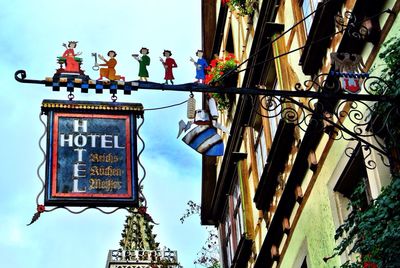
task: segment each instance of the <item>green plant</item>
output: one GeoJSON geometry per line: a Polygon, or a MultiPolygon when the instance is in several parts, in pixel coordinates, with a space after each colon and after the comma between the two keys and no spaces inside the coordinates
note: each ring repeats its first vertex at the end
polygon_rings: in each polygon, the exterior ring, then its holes
{"type": "MultiPolygon", "coordinates": [[[[400,96],[400,39],[391,38],[384,46],[384,51],[378,56],[385,61],[385,66],[381,71],[381,77],[385,83],[381,83],[378,85],[374,85],[381,88],[378,93],[379,94],[393,95],[400,96]]],[[[387,146],[395,148],[400,138],[400,129],[399,125],[400,119],[400,103],[395,104],[387,102],[378,102],[374,108],[374,114],[380,116],[383,122],[383,126],[388,134],[385,140],[387,146]]],[[[398,144],[396,148],[399,148],[398,144]]]]}
{"type": "Polygon", "coordinates": [[[343,268],[358,267],[362,267],[369,263],[371,268],[373,263],[378,267],[400,267],[400,234],[399,230],[400,226],[400,177],[394,177],[392,181],[372,203],[368,207],[363,207],[363,200],[365,197],[365,186],[363,183],[358,186],[352,196],[348,208],[352,210],[345,221],[336,231],[335,239],[343,238],[335,249],[338,255],[342,254],[346,249],[350,249],[349,253],[356,253],[361,255],[355,262],[348,261],[341,266],[343,268]]]}
{"type": "MultiPolygon", "coordinates": [[[[342,225],[336,231],[335,240],[342,240],[335,249],[335,255],[339,255],[348,250],[350,254],[355,253],[359,256],[355,262],[348,261],[341,266],[342,268],[369,267],[373,268],[384,267],[400,267],[400,178],[398,153],[392,152],[399,152],[400,146],[399,142],[400,136],[400,108],[398,103],[388,102],[378,102],[374,107],[374,114],[381,117],[383,127],[386,131],[385,145],[390,153],[392,178],[391,182],[387,187],[383,189],[379,196],[368,205],[364,206],[365,192],[365,185],[361,184],[356,188],[352,196],[348,208],[352,210],[349,215],[342,225]]],[[[386,43],[384,51],[378,56],[384,61],[386,65],[381,71],[381,78],[385,82],[373,85],[379,87],[378,93],[399,96],[400,90],[400,39],[393,38],[386,43]]]]}
{"type": "Polygon", "coordinates": [[[212,60],[211,61],[209,65],[206,69],[206,73],[205,82],[206,84],[225,83],[223,79],[225,74],[226,78],[233,74],[233,70],[237,68],[238,62],[235,58],[234,54],[228,52],[227,56],[220,58],[216,58],[212,60]],[[228,75],[226,75],[226,74],[230,72],[232,72],[228,75]]]}
{"type": "Polygon", "coordinates": [[[250,15],[252,15],[257,8],[258,6],[258,1],[256,0],[222,0],[223,5],[224,4],[226,4],[233,10],[237,10],[241,16],[250,15]]]}
{"type": "MultiPolygon", "coordinates": [[[[221,86],[229,86],[234,87],[236,86],[238,74],[235,71],[239,62],[236,60],[234,54],[228,53],[226,57],[213,59],[210,64],[206,69],[206,73],[205,82],[207,84],[221,86]]],[[[227,95],[218,93],[212,93],[211,96],[216,100],[218,109],[221,110],[225,110],[229,109],[230,105],[230,101],[227,95]]]]}

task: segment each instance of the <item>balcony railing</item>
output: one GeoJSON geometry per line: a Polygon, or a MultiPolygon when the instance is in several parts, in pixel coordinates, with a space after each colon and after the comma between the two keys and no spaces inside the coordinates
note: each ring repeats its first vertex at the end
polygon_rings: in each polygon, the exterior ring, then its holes
{"type": "Polygon", "coordinates": [[[181,268],[178,261],[177,251],[170,250],[166,249],[162,250],[109,250],[106,268],[158,268],[181,268]]]}

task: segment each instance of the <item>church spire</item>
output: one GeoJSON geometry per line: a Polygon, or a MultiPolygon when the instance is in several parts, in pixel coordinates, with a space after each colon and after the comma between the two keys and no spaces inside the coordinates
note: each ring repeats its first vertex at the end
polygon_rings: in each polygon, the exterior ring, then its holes
{"type": "Polygon", "coordinates": [[[154,223],[149,214],[147,214],[145,206],[138,209],[131,209],[130,212],[125,221],[124,228],[122,232],[122,238],[120,242],[120,245],[123,250],[154,250],[158,249],[159,245],[155,240],[156,234],[153,234],[152,229],[153,231],[154,223]]]}
{"type": "Polygon", "coordinates": [[[133,208],[129,209],[129,214],[126,218],[120,242],[120,250],[109,250],[106,268],[117,267],[118,264],[123,264],[133,268],[140,268],[144,267],[149,268],[182,268],[178,261],[177,251],[171,250],[165,247],[162,249],[159,248],[159,243],[155,241],[156,236],[153,232],[154,225],[156,224],[147,212],[147,206],[139,206],[139,208],[133,208]]]}

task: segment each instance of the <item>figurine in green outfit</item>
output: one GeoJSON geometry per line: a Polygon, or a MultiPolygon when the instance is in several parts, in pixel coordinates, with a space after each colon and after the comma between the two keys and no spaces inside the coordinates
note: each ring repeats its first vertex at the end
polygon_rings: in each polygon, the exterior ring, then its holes
{"type": "Polygon", "coordinates": [[[149,81],[146,79],[150,76],[149,75],[147,68],[150,64],[150,57],[147,55],[149,52],[148,48],[142,47],[140,51],[141,56],[140,56],[137,54],[132,54],[132,55],[139,63],[139,74],[138,74],[140,81],[149,81]]]}

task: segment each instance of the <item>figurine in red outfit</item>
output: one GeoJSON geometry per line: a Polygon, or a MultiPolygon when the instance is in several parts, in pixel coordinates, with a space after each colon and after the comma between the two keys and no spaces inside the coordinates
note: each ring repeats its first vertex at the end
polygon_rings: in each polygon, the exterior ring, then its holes
{"type": "Polygon", "coordinates": [[[177,66],[177,65],[174,59],[172,58],[171,57],[172,54],[170,50],[164,50],[163,55],[166,58],[165,61],[160,57],[160,60],[163,65],[165,69],[165,75],[164,80],[165,78],[165,84],[169,84],[168,83],[169,80],[173,86],[173,80],[174,78],[172,68],[176,68],[177,66]]]}
{"type": "Polygon", "coordinates": [[[78,61],[76,61],[75,56],[78,56],[82,54],[83,53],[79,52],[75,54],[74,50],[75,49],[78,42],[76,41],[69,41],[68,44],[68,46],[65,44],[62,45],[66,48],[66,50],[63,54],[62,57],[66,59],[66,62],[65,71],[70,72],[79,73],[80,71],[80,69],[78,61]]]}

